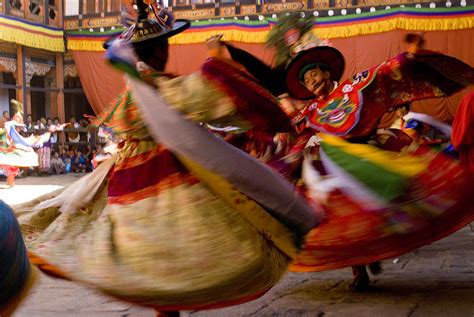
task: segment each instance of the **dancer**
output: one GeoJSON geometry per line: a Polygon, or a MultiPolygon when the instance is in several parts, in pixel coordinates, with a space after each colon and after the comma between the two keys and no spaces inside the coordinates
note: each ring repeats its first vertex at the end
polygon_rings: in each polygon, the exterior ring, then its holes
{"type": "Polygon", "coordinates": [[[310,233],[304,250],[291,267],[296,271],[317,271],[353,266],[355,279],[350,288],[362,290],[368,287],[369,279],[364,264],[373,263],[373,271],[379,271],[377,261],[402,254],[437,240],[463,227],[474,219],[473,206],[469,200],[472,190],[469,185],[474,176],[452,159],[422,146],[400,146],[401,153],[388,152],[367,144],[373,137],[383,114],[420,99],[447,96],[474,82],[473,68],[452,57],[421,49],[424,40],[419,35],[410,35],[407,39],[412,45],[410,50],[340,83],[345,63],[343,56],[337,49],[314,37],[310,19],[302,20],[295,14],[287,17],[271,31],[271,43],[278,43],[282,49],[277,49],[277,58],[284,64],[272,69],[247,54],[226,44],[231,55],[273,92],[281,93],[288,92],[293,99],[306,100],[304,107],[292,120],[296,133],[288,135],[284,152],[276,154],[268,164],[299,185],[299,190],[309,198],[324,204],[327,220],[310,233]],[[440,184],[434,179],[443,179],[440,184]]]}
{"type": "MultiPolygon", "coordinates": [[[[305,200],[294,194],[291,184],[259,162],[211,135],[198,124],[190,121],[167,107],[152,117],[137,108],[132,91],[126,91],[108,111],[97,118],[96,123],[110,127],[120,140],[117,152],[111,159],[102,162],[93,172],[50,200],[43,197],[16,210],[30,250],[32,261],[49,274],[80,282],[127,301],[165,311],[171,311],[212,308],[241,303],[262,295],[276,283],[286,271],[289,263],[296,255],[308,231],[318,223],[318,219],[305,200]],[[170,149],[160,141],[170,142],[166,135],[152,138],[151,126],[173,114],[174,141],[191,141],[191,149],[199,153],[195,156],[170,149]]],[[[272,119],[286,118],[272,96],[258,94],[262,89],[228,65],[215,62],[206,63],[202,71],[187,77],[173,78],[139,63],[141,73],[136,71],[134,61],[129,71],[148,80],[156,78],[159,82],[158,91],[169,100],[172,107],[183,112],[185,117],[197,121],[208,121],[218,125],[244,123],[249,127],[268,127],[272,119]],[[233,72],[245,94],[232,93],[205,75],[219,66],[226,67],[229,73],[233,72]],[[240,110],[253,104],[251,98],[258,98],[261,113],[247,119],[240,110]],[[265,107],[275,109],[269,118],[265,107]]],[[[167,57],[167,38],[184,30],[190,25],[186,20],[175,20],[167,11],[158,12],[155,20],[147,19],[148,6],[138,0],[139,21],[110,46],[109,57],[123,57],[122,44],[126,49],[131,42],[142,60],[159,71],[163,70],[167,57]]],[[[155,96],[153,109],[168,104],[155,96]]]]}
{"type": "Polygon", "coordinates": [[[27,138],[23,137],[18,131],[25,130],[25,126],[23,122],[23,105],[15,100],[11,100],[11,101],[14,114],[11,121],[6,122],[4,128],[0,129],[0,136],[1,140],[0,147],[0,170],[6,175],[8,188],[14,187],[14,180],[17,175],[19,175],[20,167],[29,167],[38,166],[38,155],[34,152],[33,148],[42,146],[42,144],[49,141],[50,133],[61,129],[65,126],[55,127],[51,127],[49,132],[36,136],[31,136],[27,138]]]}

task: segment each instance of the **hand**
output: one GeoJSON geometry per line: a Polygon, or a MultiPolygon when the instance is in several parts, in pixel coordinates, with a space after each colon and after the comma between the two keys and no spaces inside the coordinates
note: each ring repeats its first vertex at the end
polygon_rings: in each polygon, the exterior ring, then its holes
{"type": "Polygon", "coordinates": [[[54,125],[48,127],[49,132],[63,131],[61,130],[63,130],[65,126],[69,125],[71,123],[66,123],[56,126],[52,126],[54,125]]]}
{"type": "Polygon", "coordinates": [[[206,45],[209,50],[216,49],[220,48],[222,45],[222,41],[223,34],[218,34],[216,35],[209,37],[211,38],[206,39],[206,45]]]}

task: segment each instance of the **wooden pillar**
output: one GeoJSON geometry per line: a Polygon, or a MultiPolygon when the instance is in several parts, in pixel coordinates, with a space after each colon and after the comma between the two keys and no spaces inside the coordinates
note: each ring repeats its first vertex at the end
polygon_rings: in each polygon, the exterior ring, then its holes
{"type": "Polygon", "coordinates": [[[17,48],[17,73],[16,80],[19,87],[16,92],[16,98],[19,102],[23,103],[25,116],[24,114],[25,119],[27,115],[31,113],[31,105],[28,104],[28,95],[26,74],[25,67],[25,51],[23,46],[19,45],[17,48]]]}
{"type": "Polygon", "coordinates": [[[64,9],[63,11],[64,5],[64,0],[58,0],[60,1],[56,1],[55,3],[57,11],[57,18],[59,19],[60,23],[59,25],[63,28],[64,28],[64,9]]]}
{"type": "Polygon", "coordinates": [[[44,23],[45,25],[49,25],[49,1],[45,1],[44,4],[44,23]]]}
{"type": "Polygon", "coordinates": [[[58,90],[57,93],[57,106],[56,111],[54,111],[57,115],[61,123],[65,122],[65,115],[64,92],[64,58],[62,53],[56,53],[56,86],[58,90]]]}

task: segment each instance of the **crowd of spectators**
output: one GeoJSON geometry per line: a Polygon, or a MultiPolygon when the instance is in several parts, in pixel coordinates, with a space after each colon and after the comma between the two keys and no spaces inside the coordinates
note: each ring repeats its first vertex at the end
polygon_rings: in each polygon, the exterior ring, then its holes
{"type": "MultiPolygon", "coordinates": [[[[91,172],[93,169],[93,159],[95,156],[103,153],[103,146],[107,141],[107,137],[103,135],[96,136],[97,130],[90,128],[90,122],[85,118],[81,118],[78,122],[75,117],[71,117],[68,122],[63,131],[52,132],[48,142],[45,142],[42,146],[35,149],[39,158],[39,166],[33,169],[30,169],[29,174],[35,174],[39,176],[57,174],[91,172]],[[96,137],[91,143],[92,134],[96,137]]],[[[46,133],[51,125],[57,126],[61,125],[59,118],[48,118],[42,117],[34,122],[32,115],[28,115],[25,122],[27,135],[46,133]]]]}

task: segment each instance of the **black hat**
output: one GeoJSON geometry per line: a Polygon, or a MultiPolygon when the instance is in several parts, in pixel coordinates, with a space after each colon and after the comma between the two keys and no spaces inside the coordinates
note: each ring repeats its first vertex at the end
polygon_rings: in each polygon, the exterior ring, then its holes
{"type": "MultiPolygon", "coordinates": [[[[145,4],[143,0],[138,0],[136,2],[138,13],[137,21],[124,31],[118,38],[129,41],[136,47],[145,47],[167,39],[189,28],[191,24],[189,20],[181,19],[175,19],[173,15],[166,9],[156,9],[150,5],[145,4]],[[148,18],[149,12],[153,12],[156,18],[148,18]]],[[[104,43],[104,48],[108,48],[113,39],[104,43]]]]}
{"type": "Polygon", "coordinates": [[[290,96],[296,99],[303,100],[310,99],[314,96],[305,86],[302,80],[302,77],[306,71],[320,67],[330,72],[331,79],[335,81],[339,81],[343,73],[345,66],[345,61],[341,52],[333,47],[329,46],[316,46],[300,52],[291,60],[286,69],[286,85],[290,96]]]}

